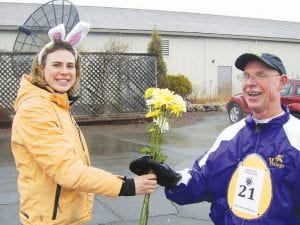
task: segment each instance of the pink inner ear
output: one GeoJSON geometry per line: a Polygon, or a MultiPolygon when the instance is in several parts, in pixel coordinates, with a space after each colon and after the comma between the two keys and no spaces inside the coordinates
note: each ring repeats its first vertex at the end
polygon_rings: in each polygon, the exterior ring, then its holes
{"type": "Polygon", "coordinates": [[[56,33],[55,32],[53,36],[54,40],[61,40],[62,38],[62,37],[61,33],[57,32],[56,33]]]}
{"type": "Polygon", "coordinates": [[[69,41],[69,42],[72,46],[78,43],[81,37],[81,33],[83,33],[81,31],[79,32],[72,36],[72,37],[69,41]]]}

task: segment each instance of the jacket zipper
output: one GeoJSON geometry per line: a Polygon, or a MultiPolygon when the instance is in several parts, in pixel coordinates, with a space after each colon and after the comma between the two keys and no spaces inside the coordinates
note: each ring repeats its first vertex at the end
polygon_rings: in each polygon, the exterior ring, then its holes
{"type": "MultiPolygon", "coordinates": [[[[69,110],[69,114],[72,124],[73,122],[73,126],[77,129],[77,134],[79,138],[81,145],[83,153],[84,151],[85,153],[85,149],[86,150],[84,145],[83,143],[81,130],[80,129],[76,122],[72,116],[70,111],[69,110]]],[[[86,162],[87,165],[90,165],[90,163],[87,157],[84,155],[86,162]]]]}
{"type": "Polygon", "coordinates": [[[255,146],[255,148],[254,152],[257,152],[257,150],[260,139],[261,128],[257,123],[255,127],[255,132],[257,135],[257,137],[255,138],[257,138],[255,146]]]}
{"type": "Polygon", "coordinates": [[[54,207],[53,211],[52,220],[55,220],[57,215],[57,211],[59,206],[58,204],[61,190],[61,186],[57,184],[55,196],[54,207]]]}
{"type": "Polygon", "coordinates": [[[85,149],[82,141],[80,128],[79,128],[77,124],[74,125],[77,127],[77,130],[79,137],[82,147],[83,151],[85,151],[85,149]]]}
{"type": "Polygon", "coordinates": [[[72,117],[71,114],[70,112],[70,114],[71,120],[75,127],[76,127],[77,131],[80,141],[83,151],[85,151],[85,149],[82,141],[80,128],[79,127],[72,117]]]}

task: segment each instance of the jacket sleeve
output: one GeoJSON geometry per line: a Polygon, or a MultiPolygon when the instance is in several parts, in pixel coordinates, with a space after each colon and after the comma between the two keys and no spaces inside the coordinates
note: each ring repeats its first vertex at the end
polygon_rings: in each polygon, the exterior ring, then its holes
{"type": "MultiPolygon", "coordinates": [[[[237,133],[239,129],[236,124],[235,125],[227,128],[220,134],[210,149],[202,156],[196,160],[192,168],[180,172],[183,178],[179,184],[175,188],[171,190],[165,189],[165,193],[167,198],[181,205],[185,204],[189,204],[204,201],[211,201],[212,196],[211,183],[211,177],[218,173],[221,170],[231,166],[235,164],[235,162],[230,163],[224,163],[222,165],[215,163],[217,158],[222,158],[224,154],[220,156],[220,152],[230,152],[225,150],[222,146],[223,141],[231,140],[237,133]]],[[[239,126],[243,126],[240,124],[239,126]]]]}
{"type": "Polygon", "coordinates": [[[15,124],[15,132],[19,134],[20,144],[25,146],[26,151],[30,154],[31,162],[29,163],[37,163],[42,170],[58,184],[67,189],[77,189],[84,192],[93,193],[111,197],[117,197],[120,191],[123,181],[120,176],[114,175],[103,170],[85,165],[80,157],[76,155],[74,148],[70,140],[57,121],[56,111],[50,106],[48,102],[40,102],[36,103],[33,103],[29,106],[25,104],[19,109],[14,122],[15,124]]]}
{"type": "Polygon", "coordinates": [[[182,171],[178,171],[182,176],[182,178],[180,182],[176,187],[171,190],[170,190],[166,188],[165,191],[166,197],[170,200],[180,205],[190,204],[206,200],[208,200],[208,196],[206,188],[205,181],[206,179],[202,168],[199,167],[199,162],[200,158],[196,160],[192,168],[193,169],[186,169],[182,171]]]}

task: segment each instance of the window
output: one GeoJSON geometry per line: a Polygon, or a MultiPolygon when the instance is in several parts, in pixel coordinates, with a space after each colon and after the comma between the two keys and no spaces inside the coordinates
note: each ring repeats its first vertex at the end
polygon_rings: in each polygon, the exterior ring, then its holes
{"type": "Polygon", "coordinates": [[[296,89],[296,95],[300,96],[300,86],[297,86],[296,89]]]}
{"type": "Polygon", "coordinates": [[[288,96],[292,95],[293,87],[293,85],[291,84],[287,84],[284,88],[283,90],[282,88],[281,95],[282,96],[288,96]]]}
{"type": "Polygon", "coordinates": [[[169,56],[169,40],[162,40],[162,55],[165,56],[169,56]]]}

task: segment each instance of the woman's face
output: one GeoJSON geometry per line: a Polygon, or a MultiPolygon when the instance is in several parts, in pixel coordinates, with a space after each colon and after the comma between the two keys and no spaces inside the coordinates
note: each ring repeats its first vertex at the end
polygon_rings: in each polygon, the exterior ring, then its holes
{"type": "Polygon", "coordinates": [[[45,79],[48,85],[55,91],[59,93],[65,93],[73,86],[76,81],[75,57],[70,51],[66,50],[58,50],[56,51],[51,53],[46,56],[45,65],[44,69],[45,79]]]}

